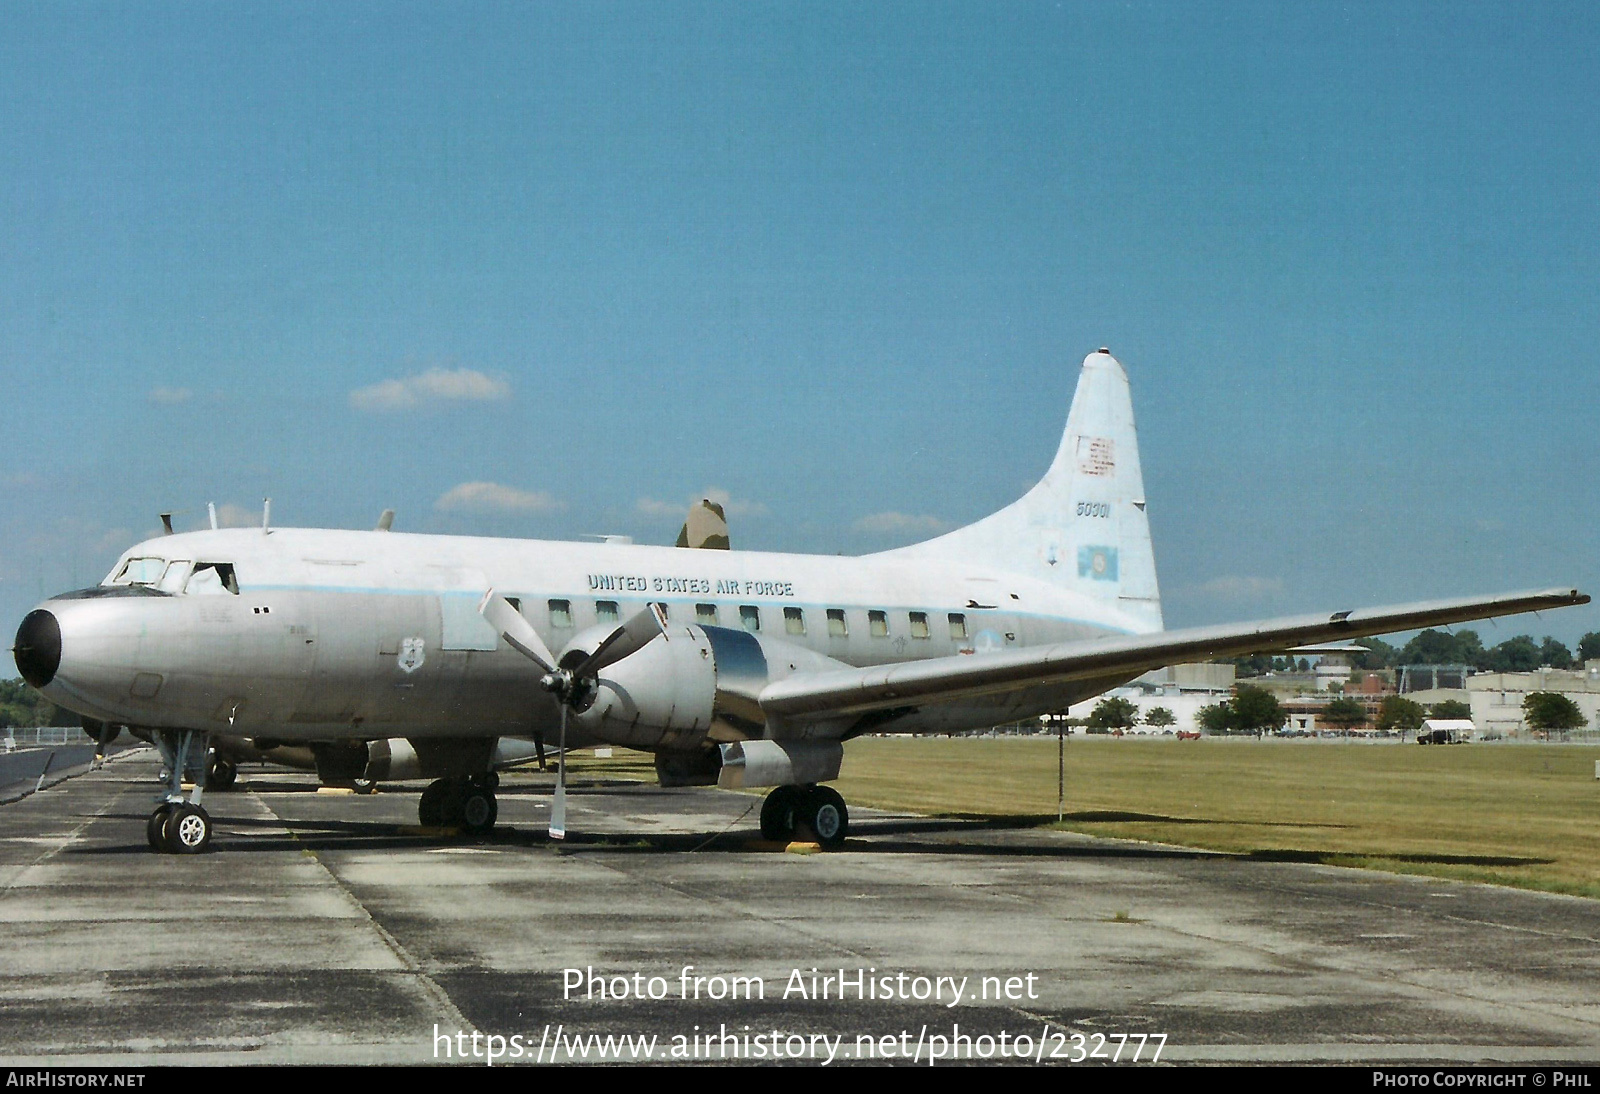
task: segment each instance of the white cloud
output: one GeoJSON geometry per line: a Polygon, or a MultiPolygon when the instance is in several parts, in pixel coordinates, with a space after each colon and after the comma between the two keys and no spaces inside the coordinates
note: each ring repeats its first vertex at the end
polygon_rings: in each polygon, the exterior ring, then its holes
{"type": "Polygon", "coordinates": [[[1192,592],[1201,596],[1232,599],[1261,599],[1282,594],[1284,586],[1281,578],[1244,575],[1228,575],[1214,578],[1194,587],[1192,592]]]}
{"type": "Polygon", "coordinates": [[[936,534],[949,528],[946,522],[934,516],[909,514],[897,511],[886,511],[862,517],[855,522],[853,527],[856,531],[877,534],[936,534]]]}
{"type": "Polygon", "coordinates": [[[735,517],[756,517],[768,515],[769,509],[761,502],[733,498],[728,490],[712,486],[681,502],[660,501],[655,499],[641,498],[636,502],[637,511],[643,515],[654,518],[669,518],[682,520],[691,508],[704,498],[722,506],[725,516],[731,519],[735,517]]]}
{"type": "Polygon", "coordinates": [[[119,554],[133,543],[133,534],[129,529],[122,527],[116,527],[103,532],[94,543],[94,550],[101,553],[110,552],[119,554]]]}
{"type": "Polygon", "coordinates": [[[562,508],[561,503],[546,493],[538,491],[526,491],[492,482],[466,482],[453,487],[435,502],[436,509],[486,514],[550,512],[562,508]]]}
{"type": "Polygon", "coordinates": [[[637,511],[646,516],[660,518],[681,517],[687,513],[689,504],[668,502],[645,498],[639,498],[636,504],[637,511]]]}
{"type": "Polygon", "coordinates": [[[695,501],[699,501],[701,498],[708,499],[722,506],[726,515],[730,517],[765,516],[769,509],[762,503],[746,499],[733,498],[728,490],[712,486],[705,489],[695,501]]]}
{"type": "Polygon", "coordinates": [[[434,368],[410,377],[386,379],[378,383],[351,391],[349,398],[352,406],[359,410],[371,412],[392,412],[413,409],[426,404],[453,401],[488,401],[507,397],[512,393],[508,383],[471,369],[449,370],[434,368]]]}
{"type": "Polygon", "coordinates": [[[193,395],[192,390],[187,388],[177,388],[158,386],[148,393],[148,400],[152,403],[160,405],[176,405],[189,401],[193,395]]]}

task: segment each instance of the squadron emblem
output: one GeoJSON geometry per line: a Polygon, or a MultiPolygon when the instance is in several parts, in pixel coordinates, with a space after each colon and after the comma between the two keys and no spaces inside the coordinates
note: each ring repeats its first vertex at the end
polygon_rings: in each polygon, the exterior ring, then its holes
{"type": "Polygon", "coordinates": [[[425,652],[424,639],[420,637],[402,639],[401,645],[397,660],[398,666],[405,672],[409,674],[415,671],[425,663],[425,652]]]}

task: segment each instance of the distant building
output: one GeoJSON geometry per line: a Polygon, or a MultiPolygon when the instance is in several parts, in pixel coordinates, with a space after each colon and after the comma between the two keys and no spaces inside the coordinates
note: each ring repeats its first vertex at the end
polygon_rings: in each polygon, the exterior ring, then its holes
{"type": "Polygon", "coordinates": [[[1579,669],[1562,670],[1547,668],[1521,673],[1476,673],[1467,682],[1472,719],[1480,736],[1496,734],[1507,737],[1526,736],[1529,731],[1523,716],[1523,700],[1528,694],[1536,692],[1558,692],[1575,702],[1588,721],[1587,730],[1592,736],[1600,727],[1600,660],[1589,660],[1579,669]]]}
{"type": "Polygon", "coordinates": [[[1227,663],[1193,663],[1176,665],[1149,672],[1127,685],[1070,707],[1067,714],[1074,719],[1086,719],[1099,701],[1107,696],[1125,698],[1139,708],[1140,723],[1132,732],[1162,734],[1165,730],[1193,732],[1198,730],[1197,714],[1200,708],[1227,700],[1235,681],[1235,666],[1227,663]],[[1143,724],[1148,712],[1155,707],[1163,707],[1174,713],[1175,725],[1159,728],[1143,724]]]}
{"type": "Polygon", "coordinates": [[[1420,664],[1400,666],[1399,693],[1407,695],[1441,690],[1452,691],[1466,691],[1468,678],[1474,673],[1469,665],[1434,665],[1420,664]]]}
{"type": "Polygon", "coordinates": [[[1287,651],[1292,655],[1318,658],[1313,667],[1316,691],[1323,692],[1341,689],[1354,670],[1353,659],[1358,656],[1370,652],[1369,647],[1349,643],[1300,646],[1287,651]]]}

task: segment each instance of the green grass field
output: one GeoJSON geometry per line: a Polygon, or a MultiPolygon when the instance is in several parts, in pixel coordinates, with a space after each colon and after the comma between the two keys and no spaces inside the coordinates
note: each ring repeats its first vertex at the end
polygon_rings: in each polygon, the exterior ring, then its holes
{"type": "MultiPolygon", "coordinates": [[[[1431,747],[1402,744],[1075,738],[1066,745],[1066,818],[1061,827],[1091,834],[1156,841],[1282,860],[1309,861],[1487,882],[1600,898],[1600,782],[1594,778],[1600,746],[1474,744],[1431,747]]],[[[947,816],[1020,819],[1054,827],[1057,813],[1057,748],[1054,739],[868,738],[849,743],[838,788],[849,802],[947,816]]]]}
{"type": "MultiPolygon", "coordinates": [[[[1594,776],[1600,745],[1444,745],[1195,740],[1073,737],[1066,744],[1066,818],[1061,827],[1091,834],[1169,843],[1279,860],[1317,862],[1493,883],[1600,898],[1600,783],[1594,776]]],[[[1057,750],[1054,738],[865,738],[848,743],[838,788],[849,803],[935,815],[1056,826],[1057,750]]],[[[649,756],[619,749],[610,761],[574,755],[573,778],[655,779],[649,756]]]]}

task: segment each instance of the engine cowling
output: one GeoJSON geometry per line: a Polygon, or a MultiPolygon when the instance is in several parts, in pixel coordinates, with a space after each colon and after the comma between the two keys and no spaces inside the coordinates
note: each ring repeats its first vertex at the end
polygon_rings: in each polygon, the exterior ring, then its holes
{"type": "MultiPolygon", "coordinates": [[[[784,641],[743,630],[713,626],[670,626],[659,639],[602,671],[572,716],[575,724],[596,737],[623,746],[650,750],[699,748],[708,742],[729,742],[766,737],[782,727],[771,726],[758,701],[764,686],[797,672],[848,668],[844,663],[784,641]]],[[[599,639],[585,633],[559,658],[566,664],[572,651],[592,649],[599,639]]],[[[831,735],[827,725],[807,724],[807,734],[831,735]]]]}

